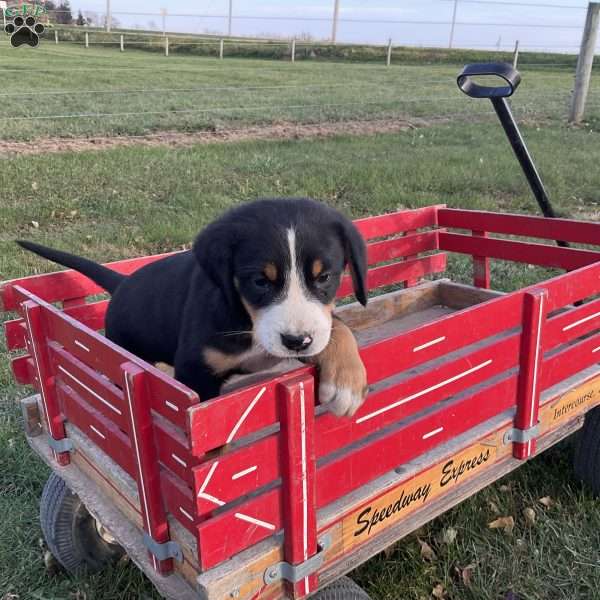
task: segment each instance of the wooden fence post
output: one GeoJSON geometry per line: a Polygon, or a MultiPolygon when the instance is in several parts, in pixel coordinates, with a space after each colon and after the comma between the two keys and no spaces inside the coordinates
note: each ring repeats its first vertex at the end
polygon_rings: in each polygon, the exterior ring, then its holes
{"type": "Polygon", "coordinates": [[[517,392],[517,406],[512,437],[513,445],[513,457],[525,460],[536,452],[536,427],[538,423],[538,417],[540,394],[541,367],[543,360],[543,331],[546,318],[547,300],[548,295],[546,289],[536,289],[525,294],[524,299],[523,322],[517,392]]]}
{"type": "Polygon", "coordinates": [[[519,40],[516,40],[513,55],[513,68],[516,69],[518,64],[519,52],[519,40]]]}
{"type": "Polygon", "coordinates": [[[85,48],[89,48],[89,35],[87,31],[85,33],[85,48]]]}
{"type": "Polygon", "coordinates": [[[168,36],[166,37],[165,38],[165,56],[168,57],[169,55],[169,40],[168,36]]]}
{"type": "MultiPolygon", "coordinates": [[[[282,471],[284,542],[284,560],[290,564],[297,565],[304,563],[317,553],[316,492],[315,484],[316,468],[314,437],[314,408],[315,400],[314,379],[313,375],[304,375],[286,382],[280,386],[281,412],[281,448],[280,452],[282,471]]],[[[292,597],[303,597],[316,589],[317,577],[314,573],[296,584],[289,584],[292,597]]]]}
{"type": "Polygon", "coordinates": [[[600,3],[596,2],[590,2],[588,8],[585,26],[582,39],[580,52],[577,65],[574,91],[570,110],[569,119],[569,123],[578,123],[583,119],[590,81],[600,20],[600,3]]]}
{"type": "Polygon", "coordinates": [[[219,58],[222,59],[223,59],[224,55],[224,39],[221,38],[220,40],[219,51],[219,58]]]}
{"type": "Polygon", "coordinates": [[[392,39],[390,38],[388,42],[387,52],[386,61],[386,66],[390,66],[391,65],[392,51],[392,39]]]}
{"type": "Polygon", "coordinates": [[[292,39],[291,50],[291,62],[293,63],[295,62],[296,44],[296,39],[294,38],[292,39]]]}
{"type": "Polygon", "coordinates": [[[120,36],[120,51],[123,52],[124,52],[124,36],[122,33],[120,36]]]}

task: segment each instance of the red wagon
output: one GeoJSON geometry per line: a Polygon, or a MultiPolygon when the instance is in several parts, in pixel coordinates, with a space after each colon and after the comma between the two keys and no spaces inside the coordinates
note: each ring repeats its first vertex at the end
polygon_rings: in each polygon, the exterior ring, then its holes
{"type": "MultiPolygon", "coordinates": [[[[600,456],[599,414],[600,386],[600,252],[588,248],[600,244],[600,224],[463,210],[433,206],[355,221],[368,244],[370,290],[385,292],[372,297],[366,309],[352,303],[339,308],[338,315],[356,332],[371,388],[367,401],[353,418],[337,418],[318,407],[316,371],[301,364],[251,380],[239,380],[218,398],[206,402],[167,375],[102,337],[106,300],[93,299],[101,290],[82,275],[69,271],[9,281],[1,285],[2,310],[19,314],[4,324],[15,378],[38,392],[23,402],[28,441],[53,470],[42,500],[42,525],[50,549],[67,568],[96,567],[125,550],[166,597],[246,600],[314,597],[357,599],[368,597],[348,580],[336,580],[379,551],[583,426],[576,469],[600,493],[600,465],[590,458],[600,456]],[[490,290],[490,258],[565,271],[533,286],[503,294],[490,290]],[[474,286],[460,285],[442,277],[448,252],[473,256],[474,286]],[[557,247],[547,240],[563,240],[585,247],[557,247]]],[[[111,268],[128,274],[160,255],[111,263],[111,268]]],[[[351,284],[344,280],[338,296],[349,296],[351,284]]]]}

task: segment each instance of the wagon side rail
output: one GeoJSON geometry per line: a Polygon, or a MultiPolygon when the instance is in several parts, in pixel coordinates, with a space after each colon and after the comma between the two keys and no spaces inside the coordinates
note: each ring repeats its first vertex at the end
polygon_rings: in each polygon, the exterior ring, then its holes
{"type": "Polygon", "coordinates": [[[473,271],[474,285],[486,289],[490,287],[490,259],[499,259],[546,267],[563,269],[569,271],[600,261],[600,252],[586,249],[561,247],[522,240],[492,238],[489,234],[498,234],[536,238],[543,240],[563,240],[567,242],[600,246],[600,224],[557,218],[551,219],[526,215],[493,213],[484,211],[443,208],[438,209],[438,222],[440,226],[471,231],[470,235],[448,231],[440,231],[439,238],[440,249],[473,256],[473,271]]]}
{"type": "MultiPolygon", "coordinates": [[[[461,311],[405,333],[360,348],[372,389],[367,401],[352,419],[339,419],[317,409],[310,438],[314,446],[306,451],[315,457],[314,475],[315,507],[318,512],[380,476],[507,410],[514,410],[514,426],[506,443],[512,443],[514,457],[525,459],[535,454],[540,396],[543,391],[598,362],[600,339],[596,317],[600,316],[600,299],[574,308],[573,303],[597,293],[600,276],[600,264],[594,264],[557,277],[535,287],[507,295],[461,311]]],[[[281,406],[286,393],[280,382],[273,385],[256,385],[191,408],[189,412],[192,452],[203,462],[194,468],[196,509],[203,520],[197,529],[201,567],[208,570],[276,532],[295,535],[289,528],[288,486],[295,484],[279,457],[287,442],[281,406]],[[240,516],[253,516],[255,522],[240,516]]],[[[294,374],[308,385],[313,374],[307,370],[294,374]]]]}
{"type": "MultiPolygon", "coordinates": [[[[193,460],[185,427],[187,409],[200,401],[195,393],[83,325],[72,317],[17,285],[12,288],[18,311],[26,322],[26,355],[14,359],[14,371],[35,387],[40,394],[48,442],[59,465],[69,464],[73,445],[67,434],[66,423],[74,426],[136,482],[140,501],[139,512],[145,532],[145,538],[155,569],[164,574],[171,572],[173,558],[179,555],[170,539],[167,513],[171,512],[179,520],[192,519],[193,507],[188,474],[193,460]]],[[[95,465],[98,475],[110,483],[111,475],[95,465]]]]}

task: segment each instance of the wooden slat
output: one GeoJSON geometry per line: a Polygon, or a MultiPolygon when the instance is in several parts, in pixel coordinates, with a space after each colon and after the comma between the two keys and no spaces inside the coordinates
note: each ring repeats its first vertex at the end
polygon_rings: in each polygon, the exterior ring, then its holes
{"type": "Polygon", "coordinates": [[[549,245],[498,239],[475,237],[455,233],[439,232],[440,249],[460,253],[543,266],[572,270],[600,261],[600,252],[569,248],[565,248],[549,245]]]}
{"type": "MultiPolygon", "coordinates": [[[[56,272],[5,281],[0,284],[0,310],[8,311],[17,309],[18,299],[14,293],[14,286],[20,286],[26,289],[39,298],[47,302],[61,301],[67,298],[78,298],[101,293],[105,291],[83,275],[73,270],[56,272]]],[[[124,274],[131,274],[143,266],[176,253],[166,253],[152,256],[129,259],[106,263],[107,267],[124,274]]]]}
{"type": "Polygon", "coordinates": [[[411,210],[404,210],[393,213],[356,220],[353,222],[366,240],[397,234],[409,230],[414,230],[427,227],[433,227],[437,225],[437,211],[445,205],[437,205],[411,210]]]}
{"type": "Polygon", "coordinates": [[[559,314],[548,320],[544,337],[544,350],[549,350],[559,345],[566,343],[596,330],[600,329],[600,299],[597,299],[559,314]]]}
{"type": "Polygon", "coordinates": [[[136,479],[136,467],[132,447],[126,434],[110,420],[88,405],[70,388],[59,381],[57,385],[58,396],[63,412],[68,415],[68,420],[89,437],[95,445],[99,447],[132,477],[136,479]]]}
{"type": "Polygon", "coordinates": [[[201,456],[209,451],[246,436],[250,433],[271,425],[279,420],[276,389],[278,384],[306,373],[315,374],[314,367],[301,367],[301,368],[271,379],[263,383],[255,384],[192,407],[188,412],[190,438],[192,442],[192,451],[195,456],[201,456]]]}
{"type": "Polygon", "coordinates": [[[600,223],[573,220],[557,218],[551,219],[542,217],[471,210],[440,208],[438,212],[438,222],[439,226],[484,231],[494,233],[525,236],[553,240],[562,240],[571,242],[600,245],[600,223]]]}
{"type": "Polygon", "coordinates": [[[412,233],[403,237],[396,238],[368,244],[367,249],[368,264],[373,265],[379,263],[393,260],[404,257],[413,258],[417,256],[412,256],[423,252],[437,250],[438,246],[437,238],[438,230],[421,233],[412,233]]]}
{"type": "MultiPolygon", "coordinates": [[[[443,272],[446,267],[446,253],[438,253],[433,255],[425,256],[420,258],[398,262],[383,266],[370,269],[367,274],[367,287],[369,291],[379,287],[385,286],[420,278],[430,274],[443,272]]],[[[351,277],[346,274],[343,278],[337,293],[337,298],[343,298],[353,293],[351,277]]]]}
{"type": "Polygon", "coordinates": [[[4,322],[5,337],[8,350],[18,350],[26,347],[27,329],[24,319],[20,318],[19,319],[9,320],[4,322]]]}
{"type": "Polygon", "coordinates": [[[165,470],[161,470],[161,488],[163,497],[168,510],[178,522],[182,525],[195,536],[199,520],[195,514],[194,500],[192,490],[171,473],[165,470]]]}
{"type": "Polygon", "coordinates": [[[113,422],[124,432],[129,432],[125,412],[125,405],[122,392],[119,388],[80,361],[72,357],[55,343],[50,342],[49,346],[50,356],[52,363],[52,369],[56,380],[71,388],[79,396],[81,400],[113,422]]]}
{"type": "Polygon", "coordinates": [[[600,334],[596,334],[562,350],[545,359],[542,365],[542,369],[541,386],[542,390],[546,389],[594,364],[600,363],[600,334]]]}
{"type": "Polygon", "coordinates": [[[535,284],[522,291],[526,291],[542,287],[548,290],[549,294],[548,303],[548,312],[551,313],[557,309],[562,308],[575,302],[589,297],[598,294],[599,290],[600,274],[600,263],[596,263],[578,269],[572,272],[560,275],[545,281],[540,284],[535,284]]]}
{"type": "Polygon", "coordinates": [[[453,351],[520,325],[522,312],[522,293],[513,293],[463,310],[441,318],[432,323],[427,324],[399,335],[373,343],[361,349],[361,357],[367,369],[369,383],[371,384],[428,361],[448,354],[453,351]]]}
{"type": "Polygon", "coordinates": [[[200,554],[199,558],[202,569],[206,570],[230,558],[235,554],[272,535],[282,528],[281,494],[280,487],[254,499],[248,501],[241,507],[232,509],[199,525],[197,531],[200,554]]]}
{"type": "Polygon", "coordinates": [[[27,354],[11,359],[11,368],[14,376],[17,382],[22,385],[34,385],[35,389],[39,391],[39,385],[36,379],[34,362],[32,357],[27,354]]]}

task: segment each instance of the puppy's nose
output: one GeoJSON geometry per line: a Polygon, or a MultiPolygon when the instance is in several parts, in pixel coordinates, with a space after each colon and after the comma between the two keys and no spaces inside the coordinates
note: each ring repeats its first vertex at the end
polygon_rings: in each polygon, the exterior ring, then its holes
{"type": "Polygon", "coordinates": [[[282,344],[290,350],[295,351],[301,351],[306,349],[312,344],[313,338],[306,334],[295,335],[287,334],[280,334],[282,344]]]}

